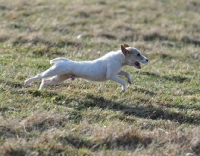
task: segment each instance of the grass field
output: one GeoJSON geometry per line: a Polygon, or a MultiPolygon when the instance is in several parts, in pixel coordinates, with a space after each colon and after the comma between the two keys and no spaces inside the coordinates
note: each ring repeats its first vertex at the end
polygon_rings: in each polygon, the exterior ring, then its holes
{"type": "Polygon", "coordinates": [[[200,42],[200,0],[153,0],[149,1],[141,0],[129,0],[123,1],[111,0],[107,1],[83,0],[68,1],[64,0],[34,0],[0,0],[0,126],[0,149],[1,155],[10,156],[17,156],[26,155],[30,156],[53,155],[74,155],[131,156],[152,155],[161,156],[191,156],[200,155],[200,42]],[[136,47],[151,61],[147,65],[143,65],[141,70],[137,71],[132,67],[124,67],[132,75],[134,84],[128,86],[127,92],[122,93],[120,85],[110,81],[99,83],[90,82],[80,79],[73,81],[67,81],[63,84],[56,86],[48,87],[41,91],[37,91],[40,81],[34,82],[31,86],[26,88],[23,84],[25,79],[43,71],[50,67],[49,60],[58,57],[65,57],[78,61],[95,59],[112,50],[118,50],[123,42],[136,47]]]}

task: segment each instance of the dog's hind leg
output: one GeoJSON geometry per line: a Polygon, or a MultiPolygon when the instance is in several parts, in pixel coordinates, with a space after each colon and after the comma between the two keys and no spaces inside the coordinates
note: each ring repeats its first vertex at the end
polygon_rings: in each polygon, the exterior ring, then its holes
{"type": "Polygon", "coordinates": [[[42,78],[42,75],[41,74],[37,74],[37,75],[26,80],[25,79],[24,85],[27,86],[28,85],[35,80],[42,78]]]}
{"type": "Polygon", "coordinates": [[[67,72],[64,68],[63,70],[63,67],[61,63],[63,63],[61,62],[59,63],[58,63],[45,71],[40,74],[37,74],[37,75],[26,80],[25,80],[24,84],[25,86],[30,84],[32,82],[39,79],[50,77],[57,75],[60,75],[67,74],[67,72]]]}
{"type": "Polygon", "coordinates": [[[47,79],[43,78],[39,88],[39,90],[43,89],[45,86],[50,85],[55,85],[60,83],[72,77],[73,76],[69,74],[66,74],[62,75],[57,75],[47,79]]]}

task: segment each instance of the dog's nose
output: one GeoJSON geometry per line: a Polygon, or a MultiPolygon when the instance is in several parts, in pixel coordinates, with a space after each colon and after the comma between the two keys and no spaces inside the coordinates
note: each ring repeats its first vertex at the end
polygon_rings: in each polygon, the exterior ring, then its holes
{"type": "Polygon", "coordinates": [[[146,59],[146,62],[148,62],[148,59],[146,59]]]}

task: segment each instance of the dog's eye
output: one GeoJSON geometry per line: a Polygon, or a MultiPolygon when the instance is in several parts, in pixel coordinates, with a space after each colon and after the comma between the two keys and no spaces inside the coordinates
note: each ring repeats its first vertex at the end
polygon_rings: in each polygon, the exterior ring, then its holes
{"type": "Polygon", "coordinates": [[[137,56],[141,56],[138,52],[137,56]]]}

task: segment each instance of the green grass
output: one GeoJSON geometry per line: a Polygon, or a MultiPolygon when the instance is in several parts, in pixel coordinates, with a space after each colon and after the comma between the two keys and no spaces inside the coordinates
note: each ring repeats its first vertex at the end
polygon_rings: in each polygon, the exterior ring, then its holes
{"type": "Polygon", "coordinates": [[[200,2],[196,0],[179,0],[175,1],[169,0],[155,1],[136,0],[118,1],[114,0],[106,1],[82,0],[68,1],[63,0],[53,1],[31,0],[27,1],[23,0],[6,1],[0,0],[0,71],[1,75],[0,80],[0,150],[2,155],[81,155],[116,155],[120,156],[137,155],[200,155],[200,68],[199,64],[200,38],[200,19],[199,12],[200,2]],[[48,87],[41,91],[37,91],[40,81],[35,82],[29,87],[24,87],[23,83],[25,79],[45,70],[50,67],[49,60],[58,57],[65,57],[78,61],[95,59],[112,50],[118,50],[123,42],[136,47],[151,61],[146,65],[142,65],[140,72],[131,67],[124,68],[132,74],[134,84],[128,86],[127,92],[121,93],[121,86],[111,81],[101,83],[89,82],[79,79],[68,81],[60,85],[48,87]]]}

